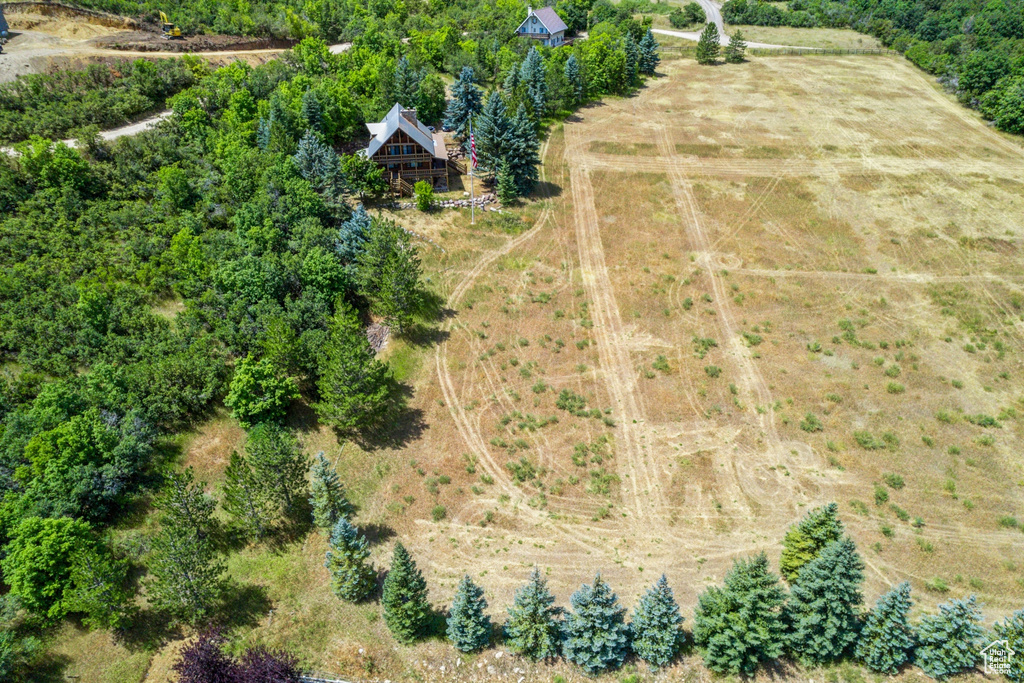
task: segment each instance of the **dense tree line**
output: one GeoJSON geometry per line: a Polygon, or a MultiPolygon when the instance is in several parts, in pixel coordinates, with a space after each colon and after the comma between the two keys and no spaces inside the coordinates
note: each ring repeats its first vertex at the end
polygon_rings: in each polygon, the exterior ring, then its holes
{"type": "Polygon", "coordinates": [[[941,0],[934,2],[918,0],[834,2],[830,0],[791,0],[786,10],[759,0],[728,0],[722,7],[723,20],[732,24],[847,27],[876,36],[884,44],[901,52],[919,67],[936,76],[967,105],[978,109],[1001,130],[1024,135],[1024,12],[1024,3],[1019,0],[998,0],[994,2],[975,0],[941,0]]]}
{"type": "Polygon", "coordinates": [[[13,82],[0,84],[0,142],[18,142],[35,135],[55,139],[65,138],[73,131],[87,132],[90,126],[106,129],[125,123],[142,115],[163,108],[166,98],[194,84],[198,67],[196,58],[188,57],[181,59],[120,61],[112,64],[95,64],[80,70],[61,70],[54,73],[22,76],[13,82]]]}
{"type": "MultiPolygon", "coordinates": [[[[1024,609],[996,624],[990,636],[981,625],[982,614],[974,596],[941,604],[937,614],[925,614],[916,626],[908,620],[912,604],[910,583],[901,583],[879,598],[873,609],[863,609],[863,561],[838,516],[836,504],[815,509],[786,533],[780,566],[785,583],[771,569],[765,553],[735,561],[721,585],[708,587],[698,598],[691,635],[683,631],[684,618],[664,575],[639,598],[631,616],[599,573],[570,596],[571,610],[559,607],[536,568],[516,594],[501,630],[503,645],[513,653],[538,662],[563,657],[591,676],[616,669],[632,656],[654,669],[672,664],[691,638],[709,669],[722,674],[750,676],[776,660],[786,658],[813,667],[850,659],[877,673],[893,675],[911,663],[938,681],[974,669],[981,660],[981,649],[996,636],[1007,639],[1012,646],[1024,643],[1024,609]]],[[[381,599],[385,623],[399,642],[410,643],[427,635],[432,621],[427,584],[405,546],[397,543],[381,599]]],[[[445,619],[447,639],[460,651],[475,652],[490,645],[494,631],[483,590],[467,575],[460,580],[445,619]]],[[[355,596],[337,595],[346,600],[365,600],[371,593],[369,586],[355,596]]],[[[1011,681],[1024,681],[1024,670],[1017,666],[1008,674],[1011,681]]],[[[358,544],[347,556],[365,559],[364,545],[358,544]]],[[[342,519],[349,537],[360,538],[357,530],[342,519]]],[[[370,570],[361,559],[354,563],[370,570]]]]}

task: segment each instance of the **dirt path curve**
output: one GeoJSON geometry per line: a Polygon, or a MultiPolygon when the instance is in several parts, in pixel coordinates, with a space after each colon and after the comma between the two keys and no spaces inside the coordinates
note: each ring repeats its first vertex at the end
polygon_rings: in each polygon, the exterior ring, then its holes
{"type": "MultiPolygon", "coordinates": [[[[136,122],[105,131],[100,132],[99,137],[105,141],[111,141],[123,137],[135,135],[152,128],[170,116],[172,112],[168,110],[146,118],[136,122]]],[[[0,147],[0,154],[14,155],[18,154],[13,147],[0,147]]],[[[71,148],[78,147],[78,141],[75,139],[67,139],[62,141],[71,148]]]]}

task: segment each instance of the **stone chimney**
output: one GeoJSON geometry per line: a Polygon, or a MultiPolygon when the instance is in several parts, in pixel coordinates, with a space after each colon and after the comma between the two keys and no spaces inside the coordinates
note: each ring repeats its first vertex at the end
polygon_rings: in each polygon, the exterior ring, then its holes
{"type": "Polygon", "coordinates": [[[410,122],[414,125],[418,124],[417,123],[417,113],[416,109],[401,109],[401,116],[410,122]]]}

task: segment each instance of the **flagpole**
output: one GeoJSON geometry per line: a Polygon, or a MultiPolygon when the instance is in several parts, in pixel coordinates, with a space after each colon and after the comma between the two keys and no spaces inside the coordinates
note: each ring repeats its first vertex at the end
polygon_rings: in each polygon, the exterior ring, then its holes
{"type": "Polygon", "coordinates": [[[473,157],[475,154],[475,141],[473,137],[472,124],[472,117],[469,118],[469,128],[471,143],[470,175],[471,195],[471,225],[475,225],[475,203],[474,180],[473,167],[474,169],[473,157]]]}

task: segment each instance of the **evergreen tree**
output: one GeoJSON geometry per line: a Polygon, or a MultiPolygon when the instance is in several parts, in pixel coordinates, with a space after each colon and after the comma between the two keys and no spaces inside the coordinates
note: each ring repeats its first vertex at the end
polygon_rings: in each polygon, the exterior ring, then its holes
{"type": "Polygon", "coordinates": [[[339,177],[340,167],[338,155],[328,146],[322,142],[316,133],[309,128],[300,141],[296,152],[292,158],[301,176],[318,189],[324,189],[333,185],[339,177]]]}
{"type": "Polygon", "coordinates": [[[274,424],[262,423],[251,429],[246,444],[246,455],[255,477],[267,490],[269,495],[279,506],[284,513],[292,510],[295,503],[305,492],[307,487],[306,478],[309,462],[295,438],[284,428],[274,424]]]}
{"type": "Polygon", "coordinates": [[[521,76],[522,63],[519,63],[510,68],[503,83],[503,89],[508,97],[517,98],[519,93],[518,92],[522,83],[521,76]]]}
{"type": "Polygon", "coordinates": [[[982,615],[972,594],[967,600],[953,599],[939,607],[940,614],[923,616],[918,628],[918,644],[915,655],[915,664],[931,677],[939,680],[975,668],[980,658],[980,650],[983,644],[984,630],[980,625],[982,615]]]}
{"type": "Polygon", "coordinates": [[[571,94],[571,101],[574,106],[577,106],[583,102],[585,95],[585,83],[579,62],[575,54],[571,54],[566,62],[564,69],[564,75],[569,86],[571,94]]]}
{"type": "Polygon", "coordinates": [[[491,633],[491,620],[485,613],[487,603],[482,589],[475,584],[468,575],[464,575],[455,593],[447,622],[447,636],[455,648],[464,652],[473,652],[484,648],[490,643],[491,633]]]}
{"type": "Polygon", "coordinates": [[[698,44],[696,48],[696,59],[699,64],[706,65],[716,64],[720,51],[720,36],[717,27],[714,23],[707,23],[699,38],[698,44]]]}
{"type": "Polygon", "coordinates": [[[813,560],[803,567],[792,590],[786,612],[791,625],[789,645],[800,661],[808,665],[819,665],[839,659],[856,640],[859,625],[858,606],[864,601],[859,587],[863,580],[863,563],[852,540],[848,536],[830,544],[813,560]]]}
{"type": "Polygon", "coordinates": [[[413,108],[417,106],[417,98],[420,84],[423,79],[424,74],[414,69],[405,55],[397,62],[394,78],[394,99],[407,108],[413,108]]]}
{"type": "Polygon", "coordinates": [[[636,85],[640,64],[640,52],[636,42],[628,32],[623,40],[623,50],[625,57],[625,67],[626,83],[630,86],[636,85]]]}
{"type": "Polygon", "coordinates": [[[507,159],[501,161],[497,173],[496,193],[498,198],[503,204],[507,205],[515,201],[519,195],[518,190],[515,184],[515,180],[510,170],[510,166],[507,159]]]}
{"type": "Polygon", "coordinates": [[[319,132],[323,132],[323,108],[318,96],[314,90],[311,89],[302,94],[300,112],[302,118],[305,122],[308,129],[319,132]]]}
{"type": "Polygon", "coordinates": [[[1007,646],[1017,654],[1011,659],[1008,670],[1005,674],[1010,681],[1017,683],[1024,681],[1024,608],[1014,613],[1003,621],[994,624],[993,630],[996,639],[1003,639],[1007,641],[1007,646]]]}
{"type": "Polygon", "coordinates": [[[658,582],[644,594],[634,611],[631,627],[632,641],[632,650],[638,657],[653,667],[662,667],[667,665],[676,657],[683,642],[683,635],[680,627],[683,621],[672,590],[668,585],[666,577],[662,575],[658,582]]]}
{"type": "Polygon", "coordinates": [[[123,626],[130,612],[132,595],[126,588],[128,567],[126,562],[116,560],[106,547],[100,546],[93,548],[82,548],[72,556],[71,589],[65,592],[64,600],[67,611],[85,614],[84,623],[92,628],[118,630],[123,626]]]}
{"type": "Polygon", "coordinates": [[[212,515],[217,502],[211,496],[205,493],[205,482],[195,482],[192,467],[188,467],[183,472],[168,474],[162,491],[155,501],[156,508],[161,512],[160,521],[165,527],[169,526],[187,530],[200,539],[206,538],[211,531],[214,523],[212,515]]]}
{"type": "Polygon", "coordinates": [[[372,566],[367,563],[370,553],[366,539],[358,534],[358,530],[343,517],[337,520],[331,531],[325,565],[331,574],[331,590],[341,599],[352,602],[357,602],[365,598],[374,588],[376,575],[372,566]]]}
{"type": "Polygon", "coordinates": [[[737,30],[731,37],[725,51],[725,61],[728,63],[742,63],[745,59],[746,44],[743,38],[741,31],[737,30]]]}
{"type": "Polygon", "coordinates": [[[527,584],[516,591],[513,605],[507,609],[509,617],[504,626],[505,643],[510,651],[536,661],[558,657],[561,637],[561,627],[560,618],[564,612],[563,608],[553,605],[555,599],[548,589],[546,583],[536,567],[531,573],[527,584]]]}
{"type": "Polygon", "coordinates": [[[521,104],[516,115],[511,121],[509,135],[509,148],[506,156],[507,170],[513,181],[518,196],[525,196],[531,193],[539,178],[538,168],[540,163],[539,150],[539,142],[535,126],[528,116],[525,106],[521,104]]]}
{"type": "Polygon", "coordinates": [[[193,529],[179,523],[165,522],[160,530],[151,540],[151,551],[146,563],[149,576],[147,584],[147,598],[154,606],[190,623],[197,623],[209,616],[222,593],[225,585],[221,577],[227,567],[218,557],[210,538],[198,536],[193,529]]]}
{"type": "Polygon", "coordinates": [[[377,426],[388,410],[391,376],[388,367],[377,360],[355,312],[342,301],[330,323],[330,336],[320,369],[320,377],[317,385],[321,400],[313,406],[321,421],[342,433],[350,433],[363,428],[377,426]]]}
{"type": "Polygon", "coordinates": [[[911,659],[915,642],[915,634],[907,619],[912,605],[910,582],[903,582],[881,597],[868,617],[859,635],[855,652],[855,657],[874,672],[890,675],[895,675],[901,667],[911,659]]]}
{"type": "Polygon", "coordinates": [[[481,112],[481,90],[474,84],[474,73],[472,67],[464,66],[461,71],[451,90],[452,98],[449,102],[445,114],[443,124],[445,128],[454,132],[456,138],[461,142],[467,140],[470,120],[481,112]]]}
{"type": "Polygon", "coordinates": [[[359,256],[364,249],[368,240],[372,221],[363,204],[359,203],[349,219],[341,224],[338,230],[338,235],[334,244],[335,252],[342,261],[354,268],[359,256]]]}
{"type": "Polygon", "coordinates": [[[528,53],[520,68],[520,78],[525,88],[526,95],[531,104],[534,115],[538,120],[543,117],[546,109],[547,91],[547,83],[543,58],[537,48],[533,46],[528,53]]]}
{"type": "Polygon", "coordinates": [[[776,576],[770,572],[767,557],[763,553],[750,560],[737,560],[727,575],[722,588],[710,587],[700,596],[694,617],[694,642],[704,649],[704,662],[709,669],[723,673],[751,675],[761,663],[776,659],[783,653],[785,639],[785,627],[781,612],[785,594],[776,576]]]}
{"type": "Polygon", "coordinates": [[[354,512],[353,507],[347,499],[341,480],[335,469],[325,457],[322,451],[315,457],[310,474],[310,495],[309,502],[312,508],[313,523],[321,529],[333,529],[338,520],[350,518],[354,512]]]}
{"type": "Polygon", "coordinates": [[[401,332],[411,323],[413,311],[419,301],[420,264],[417,249],[411,244],[408,233],[393,221],[382,219],[373,219],[368,241],[358,260],[358,277],[361,293],[369,299],[373,311],[401,332]]]}
{"type": "Polygon", "coordinates": [[[482,112],[478,118],[474,129],[479,167],[496,174],[502,160],[507,158],[511,145],[511,124],[502,95],[496,91],[490,94],[482,112]]]}
{"type": "Polygon", "coordinates": [[[565,658],[583,668],[588,674],[595,675],[621,665],[628,652],[628,628],[624,622],[625,609],[618,604],[617,597],[597,573],[593,586],[584,584],[570,597],[574,611],[567,615],[564,628],[565,638],[563,649],[565,658]]]}
{"type": "Polygon", "coordinates": [[[385,622],[393,635],[400,643],[408,644],[413,642],[424,632],[430,617],[430,607],[427,601],[427,587],[422,575],[400,541],[395,547],[391,567],[384,582],[381,601],[385,622]]]}
{"type": "Polygon", "coordinates": [[[795,581],[801,568],[815,558],[829,544],[842,538],[844,530],[843,524],[838,518],[838,506],[833,502],[808,512],[803,520],[788,529],[783,542],[784,546],[780,561],[780,573],[791,583],[795,581]]]}
{"type": "Polygon", "coordinates": [[[225,473],[224,495],[222,505],[246,536],[257,541],[266,534],[269,525],[276,517],[275,504],[263,482],[258,479],[248,461],[236,452],[232,452],[225,473]]]}
{"type": "Polygon", "coordinates": [[[640,54],[639,67],[640,72],[645,75],[654,75],[657,67],[660,62],[660,57],[658,53],[658,44],[651,30],[648,29],[639,44],[639,52],[640,54]]]}

